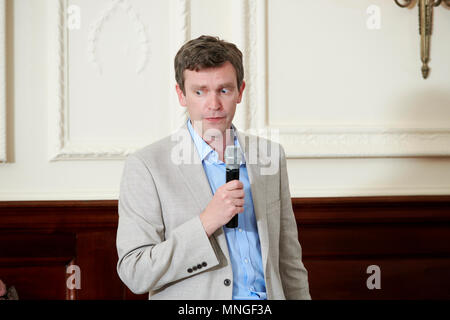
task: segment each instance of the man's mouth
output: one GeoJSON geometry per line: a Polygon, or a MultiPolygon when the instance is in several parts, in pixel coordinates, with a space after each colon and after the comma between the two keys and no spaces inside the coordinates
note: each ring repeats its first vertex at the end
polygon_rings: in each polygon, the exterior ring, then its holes
{"type": "Polygon", "coordinates": [[[210,122],[219,122],[225,119],[225,117],[208,117],[204,119],[210,122]]]}

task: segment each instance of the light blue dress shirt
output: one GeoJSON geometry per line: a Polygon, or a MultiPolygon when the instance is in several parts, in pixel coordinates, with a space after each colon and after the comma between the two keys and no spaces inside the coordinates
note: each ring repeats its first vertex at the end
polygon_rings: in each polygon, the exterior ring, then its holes
{"type": "MultiPolygon", "coordinates": [[[[244,184],[245,197],[244,212],[238,215],[238,228],[231,228],[223,227],[226,236],[231,262],[233,274],[233,300],[266,300],[267,298],[262,261],[260,242],[257,227],[251,190],[244,155],[240,146],[236,135],[234,135],[234,144],[240,148],[243,160],[240,166],[240,181],[244,184]]],[[[218,158],[218,153],[209,146],[197,133],[193,128],[190,119],[188,121],[188,128],[201,160],[213,194],[215,194],[216,190],[226,183],[226,170],[225,163],[218,158]]]]}

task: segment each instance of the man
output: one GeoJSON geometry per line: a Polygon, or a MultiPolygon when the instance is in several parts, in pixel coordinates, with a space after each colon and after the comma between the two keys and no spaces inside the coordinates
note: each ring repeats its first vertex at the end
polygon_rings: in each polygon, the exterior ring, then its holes
{"type": "Polygon", "coordinates": [[[117,237],[118,260],[117,270],[122,281],[135,293],[149,293],[149,299],[310,299],[307,272],[301,260],[301,251],[290,196],[284,151],[281,146],[273,142],[238,132],[232,124],[237,104],[241,102],[245,87],[242,54],[236,46],[213,37],[203,36],[185,44],[175,57],[176,89],[181,106],[186,107],[190,119],[177,133],[145,148],[128,157],[122,178],[119,202],[119,223],[117,237]],[[240,179],[225,183],[224,150],[230,144],[240,148],[243,160],[240,165],[240,179]],[[261,151],[266,144],[273,151],[270,161],[276,164],[277,170],[270,174],[264,174],[262,160],[268,160],[268,155],[261,151]],[[226,224],[238,214],[238,228],[227,228],[226,224]]]}

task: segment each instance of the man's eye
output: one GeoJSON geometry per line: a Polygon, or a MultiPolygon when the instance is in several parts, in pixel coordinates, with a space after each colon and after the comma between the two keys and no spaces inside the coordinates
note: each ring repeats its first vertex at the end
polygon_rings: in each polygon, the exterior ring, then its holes
{"type": "Polygon", "coordinates": [[[203,91],[201,90],[197,90],[196,92],[196,96],[197,95],[199,96],[203,94],[203,91]]]}
{"type": "Polygon", "coordinates": [[[224,88],[220,91],[225,94],[229,92],[229,90],[225,88],[224,88]]]}

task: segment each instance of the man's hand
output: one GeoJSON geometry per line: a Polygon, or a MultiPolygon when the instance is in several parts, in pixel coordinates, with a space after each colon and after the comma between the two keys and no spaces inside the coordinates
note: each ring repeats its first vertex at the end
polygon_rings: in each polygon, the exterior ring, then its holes
{"type": "Polygon", "coordinates": [[[236,214],[244,212],[244,201],[245,193],[243,184],[238,180],[233,180],[217,189],[213,198],[202,213],[200,215],[200,219],[206,232],[209,237],[218,229],[229,222],[236,214]]]}

